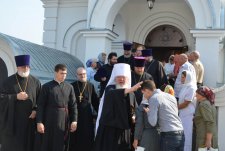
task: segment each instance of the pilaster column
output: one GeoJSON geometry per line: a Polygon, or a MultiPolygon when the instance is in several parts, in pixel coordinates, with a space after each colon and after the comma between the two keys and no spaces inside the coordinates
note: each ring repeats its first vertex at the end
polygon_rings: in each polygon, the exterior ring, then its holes
{"type": "Polygon", "coordinates": [[[45,9],[44,18],[45,16],[44,25],[43,42],[44,46],[45,46],[56,49],[56,45],[57,27],[58,9],[59,2],[57,1],[59,0],[51,0],[53,1],[46,0],[42,0],[45,9]]]}
{"type": "Polygon", "coordinates": [[[220,46],[219,42],[221,37],[225,35],[225,30],[213,29],[194,29],[190,31],[196,39],[196,50],[200,52],[200,59],[204,66],[205,71],[204,76],[204,85],[206,85],[210,87],[217,87],[217,85],[220,81],[222,75],[223,76],[222,72],[219,70],[224,70],[220,60],[221,59],[220,54],[220,46]]]}
{"type": "Polygon", "coordinates": [[[84,60],[83,59],[84,63],[89,59],[92,58],[98,58],[96,57],[100,54],[99,53],[103,52],[103,51],[107,53],[107,56],[111,51],[111,45],[112,41],[116,39],[118,35],[109,30],[105,29],[104,30],[98,29],[99,30],[95,29],[93,30],[89,30],[83,31],[81,32],[85,38],[86,40],[86,46],[84,60]]]}

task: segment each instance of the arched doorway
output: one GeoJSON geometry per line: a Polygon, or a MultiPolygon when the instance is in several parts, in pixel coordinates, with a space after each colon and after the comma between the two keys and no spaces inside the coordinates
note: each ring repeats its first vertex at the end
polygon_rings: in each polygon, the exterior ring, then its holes
{"type": "Polygon", "coordinates": [[[145,40],[145,46],[148,48],[152,48],[154,58],[160,61],[164,61],[163,60],[167,61],[170,55],[173,54],[179,54],[188,51],[188,48],[186,39],[182,31],[176,27],[171,25],[160,25],[152,30],[148,35],[145,40]]]}
{"type": "Polygon", "coordinates": [[[0,87],[3,82],[8,76],[8,71],[5,63],[0,57],[0,72],[1,70],[0,75],[0,87]]]}

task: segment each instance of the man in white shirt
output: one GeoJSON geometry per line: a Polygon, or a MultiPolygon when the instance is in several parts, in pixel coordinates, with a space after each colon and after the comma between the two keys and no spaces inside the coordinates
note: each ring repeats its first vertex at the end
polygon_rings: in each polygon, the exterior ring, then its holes
{"type": "Polygon", "coordinates": [[[174,65],[175,67],[174,59],[174,55],[171,55],[169,58],[169,62],[165,64],[164,69],[169,82],[171,86],[174,86],[175,81],[174,74],[174,65]]]}

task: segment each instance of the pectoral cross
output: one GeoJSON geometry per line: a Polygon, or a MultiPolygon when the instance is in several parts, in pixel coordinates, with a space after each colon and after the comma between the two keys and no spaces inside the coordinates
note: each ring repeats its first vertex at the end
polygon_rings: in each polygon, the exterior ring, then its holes
{"type": "Polygon", "coordinates": [[[80,103],[83,98],[82,93],[80,93],[79,98],[80,103]]]}

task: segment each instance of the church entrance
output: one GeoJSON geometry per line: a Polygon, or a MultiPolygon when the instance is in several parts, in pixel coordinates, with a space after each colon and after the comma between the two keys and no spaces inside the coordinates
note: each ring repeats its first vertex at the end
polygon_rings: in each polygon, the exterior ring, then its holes
{"type": "Polygon", "coordinates": [[[188,48],[185,36],[181,30],[174,26],[168,25],[161,25],[152,30],[148,35],[145,41],[145,44],[146,48],[152,48],[153,52],[153,57],[157,60],[161,61],[165,61],[167,62],[170,55],[184,53],[188,51],[188,48]]]}
{"type": "Polygon", "coordinates": [[[1,85],[6,78],[8,77],[8,73],[6,65],[4,61],[0,58],[0,87],[1,85]]]}

